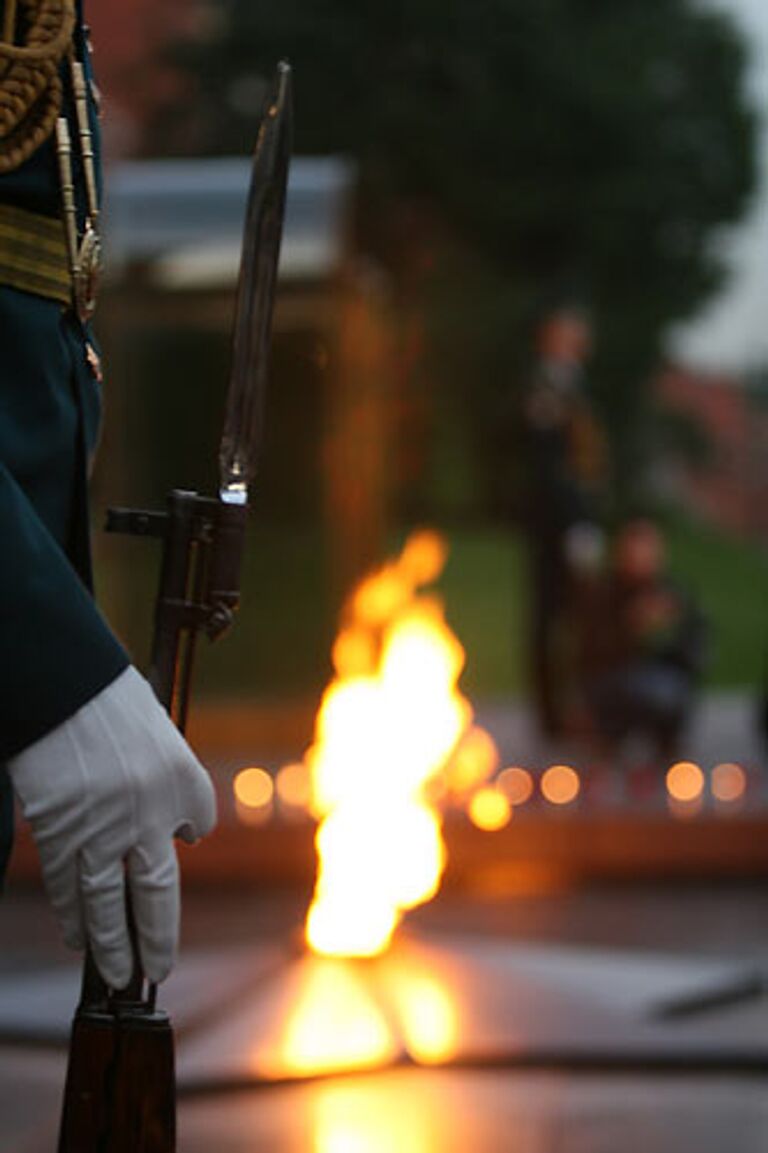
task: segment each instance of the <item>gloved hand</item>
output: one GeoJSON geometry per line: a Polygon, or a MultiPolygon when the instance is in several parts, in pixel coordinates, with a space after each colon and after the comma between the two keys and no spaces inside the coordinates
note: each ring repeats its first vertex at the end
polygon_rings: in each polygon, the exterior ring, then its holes
{"type": "Polygon", "coordinates": [[[129,884],[143,969],[149,981],[161,982],[172,968],[177,947],[180,911],[178,867],[173,838],[175,834],[189,843],[207,834],[215,824],[215,797],[212,782],[137,669],[130,667],[73,716],[10,760],[7,768],[38,847],[47,892],[70,948],[83,949],[87,939],[99,970],[110,988],[124,988],[132,972],[132,955],[126,920],[125,883],[129,884]]]}

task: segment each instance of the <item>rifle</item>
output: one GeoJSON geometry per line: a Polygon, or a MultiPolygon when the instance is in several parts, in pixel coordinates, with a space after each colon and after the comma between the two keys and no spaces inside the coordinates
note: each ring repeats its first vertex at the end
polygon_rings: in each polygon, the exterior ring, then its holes
{"type": "MultiPolygon", "coordinates": [[[[161,539],[162,552],[149,673],[152,688],[182,733],[186,728],[196,644],[200,631],[214,641],[228,631],[238,607],[250,485],[255,475],[260,447],[273,309],[291,146],[291,69],[285,62],[280,64],[266,104],[254,152],[235,309],[232,362],[219,455],[220,486],[217,498],[178,489],[168,495],[165,512],[110,508],[106,531],[161,539]]],[[[85,956],[80,1000],[73,1021],[57,1153],[172,1153],[176,1149],[174,1044],[171,1020],[156,1004],[156,987],[146,982],[141,968],[128,895],[128,918],[134,954],[134,970],[127,989],[115,992],[105,985],[89,952],[85,956]]]]}

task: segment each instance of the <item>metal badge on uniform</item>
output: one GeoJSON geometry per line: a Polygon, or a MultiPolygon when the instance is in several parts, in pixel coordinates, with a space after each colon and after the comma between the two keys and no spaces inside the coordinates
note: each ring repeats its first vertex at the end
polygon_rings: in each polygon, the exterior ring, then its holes
{"type": "Polygon", "coordinates": [[[93,346],[90,342],[86,342],[86,358],[94,378],[99,384],[103,384],[103,377],[101,359],[93,346]]]}
{"type": "MultiPolygon", "coordinates": [[[[102,94],[100,89],[92,75],[88,79],[88,85],[91,97],[98,117],[101,118],[102,114],[102,94]]],[[[83,33],[89,60],[92,60],[94,53],[91,30],[90,26],[86,24],[83,27],[83,33]]]]}
{"type": "Polygon", "coordinates": [[[103,111],[103,98],[101,90],[95,81],[96,80],[91,79],[89,85],[91,96],[98,118],[101,119],[103,111]]]}

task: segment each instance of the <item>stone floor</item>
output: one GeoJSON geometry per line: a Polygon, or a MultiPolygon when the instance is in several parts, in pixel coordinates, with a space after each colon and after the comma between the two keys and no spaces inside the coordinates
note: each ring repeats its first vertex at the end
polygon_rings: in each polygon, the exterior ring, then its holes
{"type": "MultiPolygon", "coordinates": [[[[519,893],[447,893],[412,917],[389,957],[371,964],[338,967],[304,957],[297,934],[305,897],[297,893],[189,895],[185,905],[184,960],[163,995],[178,1025],[180,1153],[464,1153],[636,1153],[756,1153],[768,1147],[768,1000],[759,985],[768,969],[768,892],[761,885],[630,886],[519,893]]],[[[53,1151],[65,1061],[62,1042],[77,977],[38,893],[12,891],[0,907],[0,1151],[38,1153],[53,1151]]]]}
{"type": "MultiPolygon", "coordinates": [[[[768,1139],[768,1099],[763,1076],[576,1075],[542,1072],[404,1069],[351,1078],[319,1080],[303,1085],[279,1085],[266,1091],[225,1094],[179,1102],[179,1153],[467,1153],[653,1153],[764,1153],[768,1139]]],[[[3,1149],[11,1153],[51,1153],[55,1147],[55,1116],[62,1062],[36,1054],[18,1056],[0,1052],[3,1072],[3,1149]]]]}
{"type": "Polygon", "coordinates": [[[718,1078],[705,1081],[689,1078],[568,1076],[560,1074],[513,1074],[500,1070],[489,1071],[395,1071],[346,1081],[318,1082],[303,1088],[288,1087],[255,1094],[186,1103],[181,1110],[180,1148],[188,1153],[264,1153],[293,1153],[294,1149],[316,1153],[510,1153],[734,1153],[764,1153],[768,1131],[768,1107],[763,1080],[718,1078]]]}
{"type": "MultiPolygon", "coordinates": [[[[744,881],[574,886],[508,871],[453,889],[410,916],[390,955],[371,964],[337,965],[306,957],[299,933],[308,893],[292,889],[193,891],[185,899],[182,962],[161,995],[176,1024],[179,1080],[179,1153],[464,1153],[750,1153],[768,1149],[768,994],[768,886],[744,881]]],[[[79,973],[61,944],[43,895],[12,882],[0,906],[0,1153],[53,1153],[66,1063],[66,1039],[79,973]]],[[[765,757],[748,698],[704,698],[694,719],[686,754],[706,765],[737,759],[755,771],[757,808],[765,806],[765,757]]],[[[488,703],[478,712],[508,758],[543,764],[559,752],[540,745],[525,709],[488,703]]]]}

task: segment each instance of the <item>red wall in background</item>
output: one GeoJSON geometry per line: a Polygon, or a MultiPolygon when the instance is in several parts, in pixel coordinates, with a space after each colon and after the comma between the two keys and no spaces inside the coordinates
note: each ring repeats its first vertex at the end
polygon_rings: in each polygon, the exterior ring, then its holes
{"type": "Polygon", "coordinates": [[[723,528],[768,541],[768,404],[746,385],[736,378],[698,374],[681,368],[670,368],[658,380],[659,395],[666,405],[689,415],[701,423],[714,449],[714,460],[704,469],[684,469],[680,479],[681,494],[694,509],[723,528]]]}
{"type": "Polygon", "coordinates": [[[178,91],[179,80],[162,60],[163,47],[177,36],[189,34],[200,17],[200,9],[195,0],[89,0],[85,0],[87,18],[92,30],[96,76],[103,95],[105,152],[107,159],[134,154],[142,146],[146,123],[152,109],[178,91]]]}

